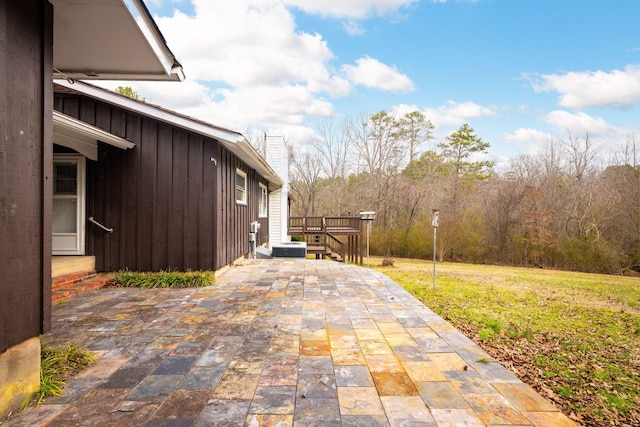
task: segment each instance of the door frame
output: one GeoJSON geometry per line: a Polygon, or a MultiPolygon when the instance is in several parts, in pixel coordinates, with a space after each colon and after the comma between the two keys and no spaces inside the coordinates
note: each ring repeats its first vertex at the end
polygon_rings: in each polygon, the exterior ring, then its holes
{"type": "MultiPolygon", "coordinates": [[[[85,255],[86,207],[86,157],[79,154],[59,154],[53,153],[53,161],[54,165],[58,161],[64,162],[75,161],[77,166],[77,191],[76,195],[77,199],[76,224],[76,245],[74,249],[55,249],[54,244],[54,237],[56,233],[52,232],[52,255],[85,255]]],[[[52,202],[56,197],[54,189],[52,187],[52,202]]],[[[53,215],[53,206],[52,208],[52,217],[53,215]]]]}

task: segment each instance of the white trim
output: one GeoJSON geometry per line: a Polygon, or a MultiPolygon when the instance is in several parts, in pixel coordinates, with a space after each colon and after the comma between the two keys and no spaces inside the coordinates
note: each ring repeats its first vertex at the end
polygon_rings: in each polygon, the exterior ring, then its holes
{"type": "Polygon", "coordinates": [[[97,141],[101,141],[110,145],[123,149],[130,149],[135,147],[134,143],[86,123],[63,114],[57,111],[53,111],[53,138],[55,143],[75,150],[92,160],[97,160],[97,141]]]}
{"type": "Polygon", "coordinates": [[[177,63],[175,58],[169,49],[162,35],[158,30],[156,25],[145,6],[141,4],[141,0],[124,0],[125,4],[143,33],[146,37],[147,41],[168,75],[175,74],[180,81],[184,81],[185,77],[182,67],[177,63]]]}
{"type": "Polygon", "coordinates": [[[236,204],[243,205],[248,205],[247,196],[247,173],[236,167],[236,172],[234,182],[234,195],[236,204]],[[244,179],[244,186],[240,188],[237,184],[238,175],[244,179]],[[242,193],[242,198],[238,198],[238,193],[239,189],[242,193]]]}
{"type": "Polygon", "coordinates": [[[258,198],[258,215],[260,218],[264,218],[268,217],[269,198],[268,194],[268,190],[267,186],[260,182],[258,184],[259,191],[258,198]]]}
{"type": "MultiPolygon", "coordinates": [[[[86,206],[86,164],[85,157],[81,155],[71,154],[53,154],[53,162],[62,161],[62,162],[69,161],[76,162],[77,166],[77,192],[75,197],[77,197],[76,226],[76,233],[52,233],[52,255],[85,255],[85,228],[86,206]],[[75,249],[57,249],[53,248],[53,240],[56,235],[62,237],[68,236],[70,237],[75,235],[75,249]]],[[[52,197],[55,199],[57,195],[53,194],[52,197]]]]}

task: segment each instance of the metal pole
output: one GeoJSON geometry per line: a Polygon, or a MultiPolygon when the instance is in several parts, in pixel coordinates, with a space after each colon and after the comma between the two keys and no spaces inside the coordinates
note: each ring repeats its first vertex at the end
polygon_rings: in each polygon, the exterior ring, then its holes
{"type": "Polygon", "coordinates": [[[367,267],[370,268],[369,255],[370,255],[369,248],[370,230],[371,221],[367,221],[367,267]]]}
{"type": "Polygon", "coordinates": [[[436,247],[437,231],[437,227],[433,227],[434,232],[433,251],[433,281],[432,290],[435,290],[436,270],[436,247]]]}

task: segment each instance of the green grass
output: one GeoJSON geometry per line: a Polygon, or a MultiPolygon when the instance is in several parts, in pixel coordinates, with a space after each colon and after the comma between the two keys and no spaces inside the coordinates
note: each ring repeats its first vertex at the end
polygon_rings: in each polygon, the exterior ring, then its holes
{"type": "Polygon", "coordinates": [[[111,281],[111,285],[123,287],[136,287],[148,289],[153,288],[185,288],[211,286],[214,282],[214,273],[210,271],[195,271],[181,272],[175,271],[143,272],[119,271],[111,281]]]}
{"type": "Polygon", "coordinates": [[[21,406],[20,410],[24,409],[33,403],[37,406],[47,397],[56,396],[61,396],[65,384],[65,379],[73,375],[82,369],[92,364],[95,360],[95,356],[93,352],[82,349],[74,345],[69,345],[61,347],[55,347],[43,345],[41,349],[40,384],[40,390],[34,393],[24,400],[21,406]]]}
{"type": "MultiPolygon", "coordinates": [[[[640,419],[640,326],[640,279],[636,278],[548,270],[449,263],[437,263],[435,290],[432,283],[432,262],[396,259],[394,267],[376,267],[410,292],[432,309],[477,342],[495,358],[503,363],[516,366],[520,372],[525,372],[522,379],[540,391],[552,390],[555,394],[551,400],[584,425],[637,424],[640,419]]],[[[380,259],[376,259],[371,266],[379,264],[380,259]]]]}

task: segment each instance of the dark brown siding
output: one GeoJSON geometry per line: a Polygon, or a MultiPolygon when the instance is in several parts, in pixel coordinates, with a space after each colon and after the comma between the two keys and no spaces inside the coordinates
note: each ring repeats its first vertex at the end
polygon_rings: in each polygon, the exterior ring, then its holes
{"type": "MultiPolygon", "coordinates": [[[[134,142],[137,147],[125,151],[100,142],[97,162],[87,161],[87,215],[115,230],[112,234],[87,224],[87,254],[96,255],[96,268],[101,271],[125,269],[144,271],[170,269],[218,269],[245,255],[248,251],[249,224],[258,218],[258,181],[267,182],[215,140],[82,96],[56,93],[55,109],[134,142]],[[235,201],[235,168],[241,168],[247,175],[248,205],[238,205],[235,201]]],[[[261,235],[267,236],[268,224],[261,229],[261,235]]]]}
{"type": "Polygon", "coordinates": [[[49,326],[50,297],[46,290],[50,286],[51,272],[50,201],[50,177],[52,153],[50,138],[52,134],[51,76],[52,12],[50,4],[39,0],[2,2],[0,8],[0,257],[0,344],[0,353],[47,330],[49,326]]]}

